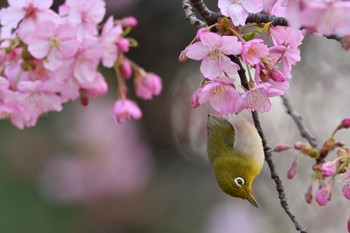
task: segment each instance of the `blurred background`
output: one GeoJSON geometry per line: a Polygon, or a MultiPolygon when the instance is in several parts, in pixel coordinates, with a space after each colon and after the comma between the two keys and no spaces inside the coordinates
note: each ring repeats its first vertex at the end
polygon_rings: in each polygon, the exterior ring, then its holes
{"type": "MultiPolygon", "coordinates": [[[[195,30],[185,19],[179,0],[107,0],[108,14],[112,14],[117,18],[132,15],[139,19],[139,25],[130,35],[139,41],[140,46],[129,53],[130,57],[147,70],[159,74],[163,79],[163,94],[149,102],[139,102],[144,113],[142,120],[116,125],[108,111],[114,100],[113,86],[110,94],[93,100],[88,107],[82,107],[78,102],[66,104],[62,113],[51,113],[41,118],[36,127],[20,131],[5,121],[0,121],[0,233],[195,233],[223,233],[229,232],[254,233],[295,232],[294,226],[281,209],[274,183],[270,178],[270,173],[266,165],[252,188],[261,207],[257,209],[246,201],[229,197],[219,190],[206,159],[206,119],[209,107],[191,108],[190,96],[200,82],[199,63],[191,61],[180,65],[177,57],[195,35],[195,30]]],[[[313,36],[305,39],[302,48],[302,60],[294,70],[289,95],[293,104],[320,143],[328,137],[343,117],[350,117],[350,54],[342,50],[338,43],[319,37],[313,36]]],[[[287,180],[286,174],[297,153],[292,151],[273,155],[287,195],[291,210],[310,232],[346,232],[346,223],[350,214],[348,201],[341,194],[341,183],[336,184],[331,201],[324,207],[319,207],[314,201],[310,206],[304,202],[304,195],[310,183],[312,160],[303,157],[299,159],[297,176],[292,180],[287,180]]],[[[273,98],[273,109],[269,113],[261,115],[262,124],[270,144],[284,143],[292,144],[301,139],[295,125],[285,111],[279,98],[273,98]]],[[[340,131],[335,138],[350,143],[350,131],[340,131]]],[[[116,85],[113,74],[106,71],[105,76],[111,86],[116,85]]],[[[217,11],[216,1],[210,0],[207,5],[217,11]]],[[[6,1],[1,0],[1,6],[6,5],[6,1]]],[[[61,1],[54,0],[56,7],[61,1]]],[[[314,183],[314,192],[318,189],[314,183]]]]}

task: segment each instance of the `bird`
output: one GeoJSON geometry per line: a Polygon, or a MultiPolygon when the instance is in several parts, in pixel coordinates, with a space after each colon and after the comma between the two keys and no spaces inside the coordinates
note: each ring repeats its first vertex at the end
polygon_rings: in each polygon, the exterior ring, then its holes
{"type": "Polygon", "coordinates": [[[213,173],[219,186],[223,192],[231,196],[248,200],[253,206],[260,208],[252,192],[252,184],[254,180],[259,174],[263,166],[264,160],[264,153],[262,141],[255,127],[250,122],[240,115],[219,116],[208,114],[208,118],[207,127],[208,135],[207,150],[209,159],[213,173]]]}

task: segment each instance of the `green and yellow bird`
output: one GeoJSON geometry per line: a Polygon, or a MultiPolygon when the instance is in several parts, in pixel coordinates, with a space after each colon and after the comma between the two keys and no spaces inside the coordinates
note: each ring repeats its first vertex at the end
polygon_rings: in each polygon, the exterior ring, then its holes
{"type": "Polygon", "coordinates": [[[255,127],[243,117],[235,115],[224,117],[220,117],[209,114],[208,119],[208,142],[207,149],[210,162],[211,163],[213,172],[222,191],[231,196],[246,199],[252,204],[257,207],[259,207],[254,197],[252,190],[252,183],[259,174],[262,168],[264,161],[264,153],[261,139],[255,127]]]}

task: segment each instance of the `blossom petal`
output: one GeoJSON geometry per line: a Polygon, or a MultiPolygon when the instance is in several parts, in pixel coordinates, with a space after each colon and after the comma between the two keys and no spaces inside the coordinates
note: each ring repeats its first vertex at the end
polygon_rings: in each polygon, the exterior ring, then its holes
{"type": "Polygon", "coordinates": [[[218,59],[219,58],[210,56],[204,58],[201,64],[200,69],[201,72],[205,78],[213,79],[220,75],[222,72],[222,70],[220,68],[218,59]]]}
{"type": "Polygon", "coordinates": [[[209,49],[200,42],[197,42],[193,44],[188,46],[186,54],[187,57],[196,60],[201,60],[209,54],[209,49]]]}
{"type": "Polygon", "coordinates": [[[221,54],[219,60],[220,61],[219,64],[220,69],[225,72],[231,74],[237,73],[237,72],[240,68],[237,64],[231,61],[229,57],[226,56],[221,54]]]}
{"type": "Polygon", "coordinates": [[[263,9],[263,1],[261,0],[244,0],[246,1],[242,1],[242,3],[241,3],[243,7],[247,12],[252,13],[258,13],[262,11],[263,9]]]}
{"type": "Polygon", "coordinates": [[[242,49],[242,43],[238,41],[237,37],[233,36],[223,36],[222,39],[223,42],[221,46],[220,47],[220,51],[225,54],[228,55],[237,55],[241,53],[242,49]]]}

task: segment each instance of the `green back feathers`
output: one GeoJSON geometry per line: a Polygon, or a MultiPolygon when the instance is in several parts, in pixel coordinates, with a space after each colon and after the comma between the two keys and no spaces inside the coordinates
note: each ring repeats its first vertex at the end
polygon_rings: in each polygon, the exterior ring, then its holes
{"type": "Polygon", "coordinates": [[[234,130],[231,124],[226,120],[217,116],[209,114],[207,128],[208,126],[208,143],[207,147],[209,159],[212,164],[218,156],[226,154],[232,153],[234,142],[234,130]]]}

